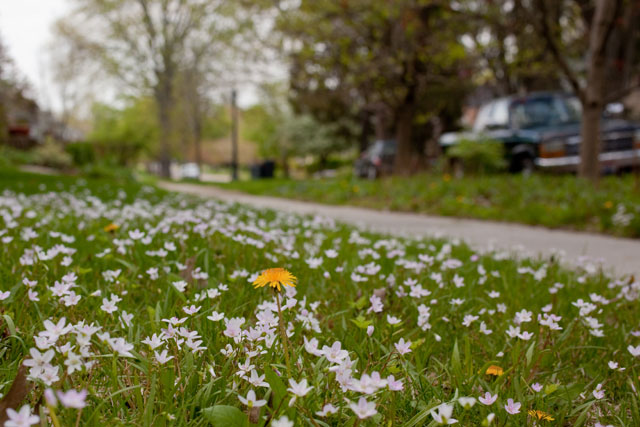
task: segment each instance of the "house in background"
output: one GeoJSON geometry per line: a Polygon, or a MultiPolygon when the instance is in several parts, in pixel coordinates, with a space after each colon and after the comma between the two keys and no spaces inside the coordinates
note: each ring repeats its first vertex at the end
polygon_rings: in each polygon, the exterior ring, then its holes
{"type": "Polygon", "coordinates": [[[49,138],[60,142],[79,141],[85,136],[82,132],[61,122],[50,112],[42,110],[34,100],[24,94],[22,90],[7,86],[0,94],[0,102],[2,107],[0,111],[0,120],[3,124],[3,131],[0,135],[0,143],[5,144],[17,149],[27,150],[44,143],[49,138]]]}

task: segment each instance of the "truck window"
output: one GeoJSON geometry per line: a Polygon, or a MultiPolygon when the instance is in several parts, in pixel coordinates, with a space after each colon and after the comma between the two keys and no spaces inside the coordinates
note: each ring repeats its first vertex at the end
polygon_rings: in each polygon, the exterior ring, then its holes
{"type": "Polygon", "coordinates": [[[474,123],[473,130],[477,132],[485,130],[489,122],[494,103],[492,102],[482,106],[478,112],[476,119],[474,123]]]}

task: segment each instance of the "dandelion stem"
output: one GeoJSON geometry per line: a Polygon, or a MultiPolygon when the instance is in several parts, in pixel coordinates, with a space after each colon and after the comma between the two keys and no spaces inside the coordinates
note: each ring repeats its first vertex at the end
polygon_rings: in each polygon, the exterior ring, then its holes
{"type": "Polygon", "coordinates": [[[276,291],[276,298],[278,310],[279,318],[279,326],[281,338],[283,345],[288,376],[291,377],[291,368],[289,356],[288,345],[288,338],[286,334],[286,330],[285,329],[283,316],[281,308],[280,300],[278,291],[276,291]]]}

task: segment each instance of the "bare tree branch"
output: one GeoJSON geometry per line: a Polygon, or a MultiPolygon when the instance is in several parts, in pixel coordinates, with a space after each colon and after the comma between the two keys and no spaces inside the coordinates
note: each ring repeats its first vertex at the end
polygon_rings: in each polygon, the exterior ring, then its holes
{"type": "Polygon", "coordinates": [[[615,6],[611,8],[612,0],[597,0],[605,3],[606,6],[596,8],[596,15],[598,12],[609,15],[604,17],[594,16],[594,21],[605,28],[591,33],[598,37],[593,46],[592,54],[599,55],[603,55],[616,21],[616,18],[619,14],[621,10],[622,0],[615,0],[615,6]]]}
{"type": "Polygon", "coordinates": [[[625,87],[608,95],[607,96],[605,102],[609,103],[617,101],[628,95],[635,90],[640,88],[640,77],[636,82],[625,87]]]}
{"type": "Polygon", "coordinates": [[[571,85],[577,96],[582,99],[584,98],[584,90],[579,81],[577,76],[567,62],[563,54],[556,38],[548,21],[548,11],[545,0],[536,0],[536,3],[540,12],[541,18],[539,24],[541,34],[545,40],[549,49],[551,52],[554,59],[571,85]]]}

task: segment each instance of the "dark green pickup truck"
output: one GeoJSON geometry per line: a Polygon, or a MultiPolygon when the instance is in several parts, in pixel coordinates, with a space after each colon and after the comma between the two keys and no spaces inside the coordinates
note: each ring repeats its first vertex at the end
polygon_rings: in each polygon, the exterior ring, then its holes
{"type": "MultiPolygon", "coordinates": [[[[510,170],[516,172],[520,171],[529,172],[535,168],[568,171],[576,171],[580,161],[580,125],[581,109],[580,102],[574,96],[561,93],[547,92],[520,96],[511,96],[494,100],[482,106],[479,110],[472,130],[468,132],[446,133],[442,135],[439,142],[444,151],[464,139],[481,141],[496,140],[504,143],[510,170]]],[[[640,123],[604,116],[602,123],[602,148],[600,160],[604,172],[613,172],[633,167],[640,164],[640,123]]]]}

